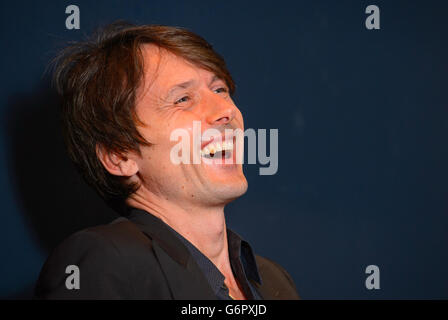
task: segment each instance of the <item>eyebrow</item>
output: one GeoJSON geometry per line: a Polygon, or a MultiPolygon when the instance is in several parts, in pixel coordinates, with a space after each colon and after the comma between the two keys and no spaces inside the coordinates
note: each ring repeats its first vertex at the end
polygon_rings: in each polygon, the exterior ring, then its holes
{"type": "MultiPolygon", "coordinates": [[[[196,80],[192,79],[175,85],[171,87],[165,97],[167,100],[175,93],[180,89],[186,89],[192,86],[196,83],[196,80]]],[[[216,75],[214,75],[211,80],[209,84],[210,87],[215,81],[222,80],[216,75]]]]}
{"type": "Polygon", "coordinates": [[[196,81],[192,79],[175,85],[171,87],[165,97],[168,99],[177,91],[180,89],[186,89],[192,86],[196,81]]]}

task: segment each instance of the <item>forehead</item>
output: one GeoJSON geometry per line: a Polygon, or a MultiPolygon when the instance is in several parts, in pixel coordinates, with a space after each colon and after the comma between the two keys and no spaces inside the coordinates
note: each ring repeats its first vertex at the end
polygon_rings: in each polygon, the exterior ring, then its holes
{"type": "Polygon", "coordinates": [[[142,53],[144,64],[144,91],[148,92],[149,89],[154,94],[158,92],[161,94],[165,93],[171,87],[176,84],[193,79],[206,81],[215,75],[211,72],[201,68],[174,54],[165,49],[164,49],[152,44],[147,44],[142,47],[142,53]]]}

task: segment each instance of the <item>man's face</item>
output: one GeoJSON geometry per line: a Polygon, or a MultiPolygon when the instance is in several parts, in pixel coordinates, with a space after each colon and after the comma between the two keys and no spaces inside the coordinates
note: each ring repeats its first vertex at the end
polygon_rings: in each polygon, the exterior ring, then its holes
{"type": "MultiPolygon", "coordinates": [[[[210,156],[204,154],[207,139],[200,141],[202,154],[200,164],[193,164],[193,128],[195,120],[201,127],[201,133],[212,128],[224,135],[226,129],[237,129],[244,130],[242,115],[230,97],[226,83],[207,70],[202,69],[171,53],[154,45],[146,45],[142,50],[145,64],[144,81],[138,93],[136,109],[138,117],[145,123],[147,127],[138,127],[139,131],[152,146],[141,148],[142,156],[136,158],[142,187],[167,201],[204,206],[215,206],[225,204],[244,194],[247,189],[247,182],[243,173],[241,164],[227,164],[223,161],[211,161],[210,156]],[[180,141],[171,141],[170,136],[175,129],[182,129],[190,135],[190,163],[175,164],[170,156],[172,148],[180,141]]],[[[230,156],[235,160],[235,143],[233,150],[223,155],[217,153],[217,157],[230,156]]]]}

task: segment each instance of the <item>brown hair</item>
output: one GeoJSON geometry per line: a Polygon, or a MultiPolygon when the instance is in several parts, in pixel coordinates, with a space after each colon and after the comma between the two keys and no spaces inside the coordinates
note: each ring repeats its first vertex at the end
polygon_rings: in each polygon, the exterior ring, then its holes
{"type": "Polygon", "coordinates": [[[71,44],[62,51],[55,60],[54,84],[62,99],[62,128],[69,155],[78,170],[88,184],[94,187],[103,199],[114,208],[123,208],[124,200],[138,189],[140,185],[128,183],[126,177],[114,176],[107,171],[97,157],[96,148],[100,146],[107,152],[112,152],[124,158],[124,153],[130,151],[140,153],[139,145],[150,146],[149,142],[144,139],[137,130],[137,124],[144,124],[138,119],[135,109],[136,96],[143,77],[143,59],[141,49],[142,44],[154,44],[171,52],[202,68],[212,72],[225,81],[232,94],[235,88],[234,83],[222,57],[214,51],[211,45],[201,37],[183,28],[158,25],[148,25],[138,26],[123,22],[116,22],[101,29],[86,41],[71,44]]]}

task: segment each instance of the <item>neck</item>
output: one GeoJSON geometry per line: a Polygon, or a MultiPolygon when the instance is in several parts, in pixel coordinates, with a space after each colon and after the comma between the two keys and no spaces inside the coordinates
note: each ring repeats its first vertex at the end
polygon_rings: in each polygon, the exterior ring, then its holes
{"type": "Polygon", "coordinates": [[[191,204],[179,204],[165,199],[150,192],[143,193],[138,191],[128,199],[127,204],[133,207],[144,210],[160,219],[189,241],[206,256],[211,260],[211,261],[227,279],[233,282],[234,278],[231,269],[228,251],[226,225],[224,211],[224,204],[211,207],[202,207],[198,205],[191,204]]]}

